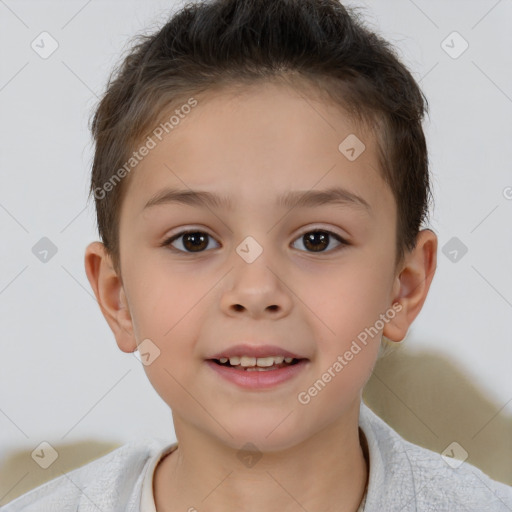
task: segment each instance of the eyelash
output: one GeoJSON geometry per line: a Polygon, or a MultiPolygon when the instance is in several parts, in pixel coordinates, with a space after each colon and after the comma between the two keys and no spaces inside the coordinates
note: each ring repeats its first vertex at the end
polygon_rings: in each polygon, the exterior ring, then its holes
{"type": "MultiPolygon", "coordinates": [[[[188,229],[190,230],[185,230],[173,235],[164,241],[161,245],[161,247],[167,247],[173,252],[189,254],[200,254],[205,252],[208,250],[198,251],[189,251],[177,249],[171,245],[174,241],[190,233],[199,234],[203,234],[212,239],[215,238],[203,230],[196,229],[188,229]]],[[[325,251],[304,251],[313,254],[319,254],[332,252],[343,248],[350,245],[349,243],[335,232],[321,228],[313,228],[300,234],[294,241],[301,239],[308,233],[325,233],[337,240],[340,244],[337,248],[325,251]]]]}

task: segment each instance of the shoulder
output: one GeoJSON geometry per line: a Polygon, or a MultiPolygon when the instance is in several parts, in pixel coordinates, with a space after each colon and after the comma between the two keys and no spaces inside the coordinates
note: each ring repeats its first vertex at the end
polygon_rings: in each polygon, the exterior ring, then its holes
{"type": "Polygon", "coordinates": [[[473,465],[454,458],[443,458],[440,454],[403,440],[403,453],[410,463],[410,475],[416,491],[417,510],[441,510],[448,505],[454,507],[459,506],[461,510],[476,511],[490,510],[508,512],[512,511],[512,487],[494,480],[473,465]]]}
{"type": "Polygon", "coordinates": [[[487,510],[508,512],[512,511],[512,487],[494,480],[473,465],[455,459],[443,458],[440,454],[406,441],[362,402],[360,417],[360,426],[367,439],[370,458],[370,478],[368,487],[367,508],[368,512],[385,509],[390,510],[415,511],[419,512],[453,510],[478,511],[487,510]]]}
{"type": "Polygon", "coordinates": [[[100,510],[104,512],[116,510],[132,510],[139,495],[144,469],[151,459],[169,444],[161,440],[152,438],[148,438],[127,443],[104,456],[48,482],[19,497],[0,508],[0,512],[38,512],[55,511],[68,512],[100,510]]]}

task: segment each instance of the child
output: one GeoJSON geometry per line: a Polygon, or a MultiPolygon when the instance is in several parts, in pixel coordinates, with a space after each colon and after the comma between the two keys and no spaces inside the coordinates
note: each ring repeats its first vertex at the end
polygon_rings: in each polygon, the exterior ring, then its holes
{"type": "Polygon", "coordinates": [[[427,104],[417,84],[389,46],[335,0],[219,0],[187,5],[154,35],[144,37],[124,61],[95,112],[92,128],[96,144],[91,183],[101,240],[86,247],[86,272],[102,311],[122,352],[139,350],[149,381],[172,410],[177,443],[165,447],[151,439],[127,444],[105,456],[33,490],[8,504],[3,511],[280,511],[512,511],[512,487],[492,480],[471,464],[452,464],[436,453],[405,441],[362,402],[362,391],[381,352],[381,338],[399,343],[423,307],[436,267],[437,237],[430,229],[420,229],[428,211],[430,194],[427,149],[421,124],[427,104]]]}

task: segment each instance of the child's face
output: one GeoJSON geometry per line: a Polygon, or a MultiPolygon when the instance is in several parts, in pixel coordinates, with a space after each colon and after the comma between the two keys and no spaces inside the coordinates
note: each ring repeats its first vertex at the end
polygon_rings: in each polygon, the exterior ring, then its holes
{"type": "Polygon", "coordinates": [[[391,191],[379,175],[375,140],[355,129],[335,107],[286,87],[268,84],[247,90],[243,95],[217,94],[196,98],[199,104],[136,167],[121,210],[120,245],[122,276],[121,303],[127,303],[125,329],[115,332],[120,349],[133,352],[137,344],[149,338],[161,353],[145,370],[153,386],[173,411],[176,430],[192,428],[214,436],[235,448],[250,440],[262,450],[291,447],[348,416],[359,404],[362,389],[371,374],[381,343],[382,319],[399,295],[401,284],[394,271],[397,208],[391,191]],[[243,343],[251,345],[271,344],[309,359],[293,377],[274,386],[249,390],[225,379],[206,361],[215,354],[243,343]],[[228,198],[232,208],[165,202],[145,208],[145,204],[166,188],[207,192],[228,198]],[[292,207],[279,205],[278,199],[285,195],[322,191],[338,186],[367,202],[351,201],[292,207]],[[352,133],[366,145],[366,149],[352,162],[337,147],[352,133]],[[349,361],[344,355],[364,329],[377,325],[380,334],[367,337],[366,345],[358,341],[360,349],[349,361]],[[205,233],[204,238],[182,236],[167,246],[161,246],[166,239],[188,229],[205,233]],[[331,368],[332,376],[317,393],[307,391],[331,368]],[[322,238],[318,230],[331,231],[349,242],[345,247],[332,235],[322,238]],[[339,356],[343,357],[342,370],[332,370],[339,356]]]}

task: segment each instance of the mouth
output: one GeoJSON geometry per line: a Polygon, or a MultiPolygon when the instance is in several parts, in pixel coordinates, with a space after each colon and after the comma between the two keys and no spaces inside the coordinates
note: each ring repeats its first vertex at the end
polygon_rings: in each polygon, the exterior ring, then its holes
{"type": "Polygon", "coordinates": [[[257,371],[261,372],[270,371],[274,371],[299,364],[308,360],[304,358],[296,358],[279,356],[255,357],[246,356],[214,359],[207,360],[218,365],[229,369],[248,372],[257,371]]]}
{"type": "Polygon", "coordinates": [[[277,386],[296,378],[309,368],[310,360],[303,358],[293,358],[287,357],[286,361],[283,356],[258,358],[248,357],[246,358],[242,357],[235,356],[228,358],[216,358],[204,360],[217,376],[226,381],[236,385],[240,388],[251,391],[260,391],[272,389],[277,386]]]}

